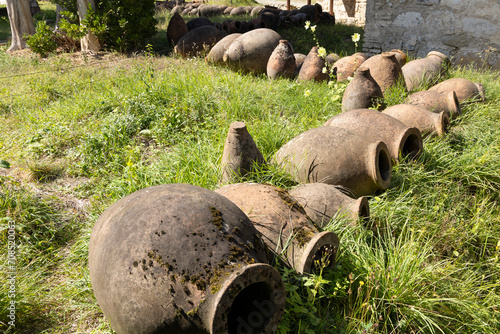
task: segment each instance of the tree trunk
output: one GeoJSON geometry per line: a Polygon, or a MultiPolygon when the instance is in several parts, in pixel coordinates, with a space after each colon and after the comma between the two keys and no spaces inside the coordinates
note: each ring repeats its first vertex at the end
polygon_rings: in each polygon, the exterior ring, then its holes
{"type": "MultiPolygon", "coordinates": [[[[89,29],[88,34],[81,39],[81,52],[87,52],[92,51],[96,52],[100,50],[100,44],[96,36],[89,29]]],[[[78,12],[80,19],[80,23],[84,19],[87,13],[89,5],[95,8],[94,0],[77,0],[78,12]]]]}
{"type": "Polygon", "coordinates": [[[35,28],[33,19],[31,13],[29,0],[6,0],[6,4],[11,28],[12,38],[12,42],[10,48],[6,51],[11,51],[20,50],[26,48],[26,41],[23,37],[26,35],[31,35],[35,34],[35,28]]]}

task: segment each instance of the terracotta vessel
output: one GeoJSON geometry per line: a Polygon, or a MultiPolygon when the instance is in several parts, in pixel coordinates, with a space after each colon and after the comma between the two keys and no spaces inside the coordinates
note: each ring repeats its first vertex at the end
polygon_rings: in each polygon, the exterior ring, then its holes
{"type": "Polygon", "coordinates": [[[341,58],[334,63],[333,67],[336,74],[337,81],[341,82],[343,81],[347,81],[349,77],[353,78],[355,72],[368,57],[362,53],[355,53],[353,55],[341,58]]]}
{"type": "Polygon", "coordinates": [[[282,78],[289,79],[295,77],[296,63],[292,46],[290,44],[287,40],[280,40],[278,45],[273,52],[268,60],[267,67],[266,71],[269,78],[273,79],[282,78]]]}
{"type": "Polygon", "coordinates": [[[255,165],[261,165],[266,163],[261,153],[257,147],[252,137],[247,130],[245,123],[241,122],[233,122],[230,127],[225,143],[221,164],[222,168],[222,182],[226,183],[230,182],[236,178],[244,176],[255,168],[255,165]]]}
{"type": "Polygon", "coordinates": [[[226,63],[231,68],[236,71],[241,70],[245,72],[249,72],[258,74],[266,72],[267,64],[269,58],[276,47],[279,43],[281,36],[273,30],[265,28],[251,30],[238,38],[230,45],[223,58],[226,63]]]}
{"type": "Polygon", "coordinates": [[[372,194],[379,190],[386,190],[390,184],[392,167],[390,154],[385,143],[379,142],[371,143],[365,140],[363,136],[342,128],[326,126],[308,130],[289,141],[275,154],[274,162],[280,165],[299,183],[308,183],[319,182],[346,187],[357,197],[372,194]]]}
{"type": "Polygon", "coordinates": [[[259,13],[266,7],[259,5],[256,6],[255,5],[250,13],[250,16],[255,17],[259,15],[259,13]]]}
{"type": "Polygon", "coordinates": [[[335,62],[336,62],[341,59],[340,58],[337,54],[333,53],[331,53],[327,55],[325,59],[327,63],[329,68],[331,68],[333,67],[335,62]]]}
{"type": "Polygon", "coordinates": [[[248,20],[249,26],[249,30],[252,30],[260,28],[265,28],[265,22],[264,22],[259,18],[254,18],[249,21],[248,20]]]}
{"type": "Polygon", "coordinates": [[[246,10],[244,6],[240,6],[235,8],[228,14],[232,16],[246,15],[246,10]]]}
{"type": "Polygon", "coordinates": [[[324,69],[326,69],[326,63],[325,59],[321,57],[318,53],[318,46],[314,46],[310,51],[304,60],[298,75],[298,80],[303,81],[308,81],[313,80],[318,82],[327,81],[329,78],[328,71],[324,69]]]}
{"type": "Polygon", "coordinates": [[[224,37],[226,36],[226,33],[212,26],[201,26],[190,31],[180,39],[174,48],[174,52],[181,55],[183,57],[193,57],[201,55],[204,53],[208,53],[213,46],[224,37]]]}
{"type": "Polygon", "coordinates": [[[258,19],[259,17],[264,23],[265,21],[265,27],[270,29],[275,30],[278,28],[280,20],[278,15],[265,9],[259,13],[258,19]]]}
{"type": "Polygon", "coordinates": [[[226,8],[223,13],[225,15],[230,15],[230,12],[235,8],[233,7],[230,6],[226,7],[226,8]]]}
{"type": "Polygon", "coordinates": [[[203,4],[198,7],[198,15],[201,17],[205,17],[216,16],[221,14],[219,10],[218,6],[211,5],[205,4],[203,4]]]}
{"type": "Polygon", "coordinates": [[[390,87],[396,85],[399,80],[406,90],[406,86],[404,80],[403,73],[399,64],[394,54],[389,52],[383,52],[382,54],[373,56],[366,60],[361,66],[361,68],[366,68],[370,69],[370,74],[379,85],[383,93],[390,87]]]}
{"type": "Polygon", "coordinates": [[[321,17],[321,13],[323,12],[322,8],[320,4],[316,3],[315,5],[310,5],[312,4],[302,6],[299,10],[299,13],[303,13],[307,15],[307,20],[308,20],[313,24],[319,22],[321,17]]]}
{"type": "Polygon", "coordinates": [[[188,28],[184,20],[180,14],[179,13],[175,13],[170,20],[167,29],[167,38],[171,46],[172,46],[176,45],[179,40],[186,34],[188,33],[188,28]]]}
{"type": "Polygon", "coordinates": [[[378,84],[371,75],[369,68],[359,68],[355,73],[353,78],[347,86],[344,92],[342,100],[342,112],[357,109],[370,108],[378,105],[380,110],[383,108],[384,100],[384,96],[379,85],[378,84]]]}
{"type": "Polygon", "coordinates": [[[354,224],[360,219],[367,221],[370,215],[368,202],[367,198],[363,196],[357,199],[354,199],[340,191],[335,186],[323,183],[307,183],[309,184],[300,185],[290,190],[290,195],[295,198],[315,224],[322,228],[326,227],[332,219],[338,218],[345,219],[354,224]]]}
{"type": "Polygon", "coordinates": [[[271,185],[251,183],[240,183],[225,186],[214,191],[226,197],[238,206],[242,211],[246,213],[256,228],[261,234],[269,249],[273,250],[286,263],[300,273],[310,273],[315,271],[314,261],[321,259],[324,255],[330,258],[329,266],[332,266],[339,243],[337,235],[332,232],[320,232],[312,223],[302,207],[298,203],[287,191],[271,185]]]}
{"type": "Polygon", "coordinates": [[[209,190],[186,184],[168,184],[143,189],[129,195],[109,207],[98,219],[91,234],[89,246],[89,267],[92,286],[98,303],[114,330],[119,334],[190,333],[238,333],[242,318],[246,323],[254,311],[263,318],[258,324],[251,322],[252,330],[261,333],[275,333],[285,307],[285,290],[279,272],[267,264],[267,250],[259,234],[242,211],[226,198],[209,190]]]}
{"type": "Polygon", "coordinates": [[[343,128],[363,135],[364,138],[370,142],[383,141],[387,146],[394,162],[399,162],[401,157],[412,159],[416,158],[421,154],[423,146],[420,130],[414,127],[410,128],[395,118],[377,111],[370,109],[355,109],[337,115],[327,121],[324,125],[343,128]]]}
{"type": "Polygon", "coordinates": [[[440,113],[434,113],[427,109],[421,106],[408,104],[401,104],[392,106],[384,110],[383,113],[396,118],[409,127],[415,127],[419,129],[423,137],[430,136],[441,136],[448,132],[450,122],[448,113],[444,111],[440,113]]]}
{"type": "Polygon", "coordinates": [[[415,105],[419,105],[433,112],[439,113],[443,111],[448,112],[451,118],[455,118],[461,115],[461,110],[459,102],[456,93],[453,91],[449,91],[444,93],[440,93],[435,91],[420,91],[412,94],[407,98],[406,103],[415,105]]]}
{"type": "Polygon", "coordinates": [[[399,65],[402,67],[406,64],[407,60],[407,55],[402,50],[396,49],[392,49],[392,50],[388,52],[394,54],[399,65]]]}
{"type": "Polygon", "coordinates": [[[232,20],[227,20],[222,23],[222,30],[223,30],[229,35],[235,34],[238,33],[238,30],[236,26],[236,21],[232,20]]]}
{"type": "Polygon", "coordinates": [[[200,17],[189,20],[186,24],[189,30],[192,30],[199,27],[204,26],[213,26],[214,24],[210,19],[203,17],[200,17]]]}
{"type": "Polygon", "coordinates": [[[299,73],[304,61],[306,57],[306,55],[299,53],[295,53],[294,55],[296,62],[296,67],[295,74],[298,75],[298,73],[299,73]]]}
{"type": "Polygon", "coordinates": [[[223,58],[224,54],[235,39],[236,39],[243,34],[234,33],[226,36],[214,45],[206,57],[206,61],[218,65],[225,65],[223,58]]]}
{"type": "Polygon", "coordinates": [[[402,67],[406,85],[409,91],[415,90],[425,84],[436,82],[440,76],[444,74],[450,62],[449,58],[445,55],[436,51],[430,51],[426,58],[418,59],[411,61],[402,67]]]}
{"type": "Polygon", "coordinates": [[[481,83],[475,83],[467,79],[463,78],[453,78],[444,81],[430,88],[429,91],[444,93],[451,91],[455,91],[459,103],[469,102],[484,101],[486,100],[485,95],[484,88],[481,83]]]}
{"type": "Polygon", "coordinates": [[[249,31],[250,30],[249,28],[250,24],[246,21],[235,21],[235,26],[237,30],[237,32],[243,34],[249,31]]]}

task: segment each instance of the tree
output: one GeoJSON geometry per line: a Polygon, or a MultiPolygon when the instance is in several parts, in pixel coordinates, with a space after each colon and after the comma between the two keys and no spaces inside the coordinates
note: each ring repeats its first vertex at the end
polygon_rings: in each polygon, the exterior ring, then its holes
{"type": "Polygon", "coordinates": [[[32,18],[29,0],[6,0],[6,4],[11,28],[12,38],[12,42],[10,48],[6,51],[11,51],[20,50],[26,48],[26,41],[24,38],[25,35],[31,35],[35,34],[35,28],[33,18],[32,18]]]}
{"type": "MultiPolygon", "coordinates": [[[[89,29],[87,35],[81,39],[81,52],[95,51],[99,51],[101,47],[99,42],[96,36],[89,29]]],[[[77,0],[78,14],[80,18],[80,22],[85,19],[88,11],[89,4],[94,11],[95,9],[95,5],[94,0],[77,0]]]]}

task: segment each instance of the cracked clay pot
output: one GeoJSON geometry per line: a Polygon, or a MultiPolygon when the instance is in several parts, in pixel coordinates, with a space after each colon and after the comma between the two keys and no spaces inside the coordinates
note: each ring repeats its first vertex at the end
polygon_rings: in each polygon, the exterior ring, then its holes
{"type": "Polygon", "coordinates": [[[274,251],[286,263],[300,273],[314,273],[316,261],[326,256],[328,260],[328,266],[333,266],[336,252],[339,245],[339,239],[335,233],[327,231],[321,232],[312,223],[302,207],[287,191],[271,185],[251,183],[229,184],[214,191],[226,197],[238,206],[250,219],[258,231],[262,234],[262,238],[270,250],[274,251]]]}
{"type": "Polygon", "coordinates": [[[358,134],[342,128],[330,126],[326,126],[311,129],[293,138],[277,151],[273,161],[280,165],[299,183],[309,183],[320,182],[345,187],[352,191],[355,197],[373,194],[378,190],[386,190],[390,184],[392,172],[391,156],[385,143],[381,141],[371,143],[358,134]]]}
{"type": "Polygon", "coordinates": [[[459,102],[456,93],[453,91],[449,91],[441,93],[434,91],[430,91],[422,91],[416,92],[407,97],[406,103],[421,106],[426,108],[433,112],[438,113],[445,111],[449,113],[450,117],[455,118],[461,115],[461,110],[459,102]]]}
{"type": "Polygon", "coordinates": [[[353,199],[334,186],[323,183],[307,183],[309,184],[300,185],[290,190],[290,195],[297,200],[304,209],[306,213],[320,228],[324,228],[333,219],[337,217],[346,219],[353,224],[360,219],[367,221],[369,218],[369,206],[367,198],[363,196],[357,199],[353,199]]]}
{"type": "Polygon", "coordinates": [[[423,146],[420,130],[414,127],[410,128],[395,118],[377,111],[370,109],[355,109],[337,115],[327,121],[324,125],[329,126],[340,127],[363,135],[363,137],[371,142],[382,141],[387,145],[391,156],[394,162],[399,162],[400,156],[412,159],[416,158],[421,154],[423,146]]]}
{"type": "Polygon", "coordinates": [[[98,303],[113,328],[118,334],[203,333],[215,334],[248,332],[275,333],[285,307],[285,289],[278,270],[262,262],[267,261],[267,248],[246,215],[226,198],[212,191],[188,184],[168,184],[143,189],[126,196],[112,205],[99,217],[92,231],[89,247],[89,267],[92,286],[98,303]]]}

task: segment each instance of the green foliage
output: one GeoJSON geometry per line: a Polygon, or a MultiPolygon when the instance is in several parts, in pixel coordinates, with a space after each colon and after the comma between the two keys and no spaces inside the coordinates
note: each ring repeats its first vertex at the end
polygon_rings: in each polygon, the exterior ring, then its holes
{"type": "Polygon", "coordinates": [[[57,44],[54,39],[54,35],[50,27],[46,23],[45,21],[39,21],[37,24],[36,33],[28,38],[26,44],[36,53],[43,57],[45,57],[50,53],[57,49],[57,44]]]}

